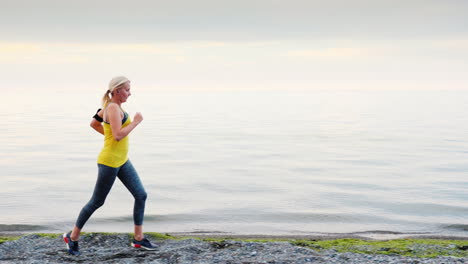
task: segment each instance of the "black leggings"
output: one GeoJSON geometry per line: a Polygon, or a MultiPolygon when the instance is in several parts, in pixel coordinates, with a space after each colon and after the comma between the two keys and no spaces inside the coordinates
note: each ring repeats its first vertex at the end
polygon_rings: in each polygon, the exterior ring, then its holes
{"type": "Polygon", "coordinates": [[[93,213],[97,209],[103,205],[107,196],[117,176],[135,198],[133,216],[135,225],[142,225],[143,221],[145,205],[147,194],[135,169],[129,159],[122,167],[115,168],[100,164],[98,164],[98,176],[94,191],[91,199],[82,209],[76,222],[76,226],[81,229],[93,213]]]}

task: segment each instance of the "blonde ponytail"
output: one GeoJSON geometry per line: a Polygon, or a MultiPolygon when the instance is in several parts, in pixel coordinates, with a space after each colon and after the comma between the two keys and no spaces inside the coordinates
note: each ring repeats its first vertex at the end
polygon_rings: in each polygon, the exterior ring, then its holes
{"type": "Polygon", "coordinates": [[[102,98],[102,106],[104,109],[111,100],[110,93],[111,93],[108,89],[102,98]]]}

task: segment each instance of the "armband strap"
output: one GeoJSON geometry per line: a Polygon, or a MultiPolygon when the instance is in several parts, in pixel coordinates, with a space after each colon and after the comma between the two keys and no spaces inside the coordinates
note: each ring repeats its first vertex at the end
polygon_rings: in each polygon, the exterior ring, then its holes
{"type": "Polygon", "coordinates": [[[98,114],[98,113],[101,109],[102,108],[98,109],[96,113],[93,117],[95,119],[100,122],[103,122],[103,120],[98,114]]]}

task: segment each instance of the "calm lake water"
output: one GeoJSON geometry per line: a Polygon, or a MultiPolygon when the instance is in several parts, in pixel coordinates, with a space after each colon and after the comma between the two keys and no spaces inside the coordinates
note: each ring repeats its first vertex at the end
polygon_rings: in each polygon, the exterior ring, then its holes
{"type": "MultiPolygon", "coordinates": [[[[148,193],[144,230],[159,232],[231,232],[237,234],[303,234],[320,232],[343,233],[371,231],[420,232],[435,234],[468,236],[468,91],[327,91],[305,92],[189,92],[169,93],[140,91],[133,87],[133,94],[124,106],[133,118],[135,111],[141,111],[145,120],[130,136],[130,158],[137,169],[148,193]]],[[[101,91],[80,93],[43,93],[3,94],[0,115],[3,125],[0,140],[0,231],[44,231],[57,232],[70,230],[81,208],[91,196],[97,173],[96,158],[102,146],[102,136],[91,129],[89,123],[99,105],[101,91]]],[[[105,205],[95,213],[85,227],[84,231],[132,232],[133,198],[120,182],[116,181],[105,205]]]]}

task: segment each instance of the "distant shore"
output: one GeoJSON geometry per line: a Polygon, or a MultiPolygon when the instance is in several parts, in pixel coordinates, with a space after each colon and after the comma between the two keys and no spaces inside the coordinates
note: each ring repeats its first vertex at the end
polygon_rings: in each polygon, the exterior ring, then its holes
{"type": "Polygon", "coordinates": [[[205,232],[183,232],[167,233],[170,235],[179,238],[187,237],[210,238],[215,238],[219,239],[221,238],[244,239],[267,239],[290,240],[321,240],[342,239],[346,239],[379,240],[406,239],[425,239],[448,240],[468,240],[468,236],[443,235],[427,233],[405,233],[386,231],[369,231],[367,232],[341,233],[321,233],[305,234],[283,235],[261,234],[263,235],[255,234],[250,235],[248,234],[236,234],[220,232],[219,233],[205,232]]]}

